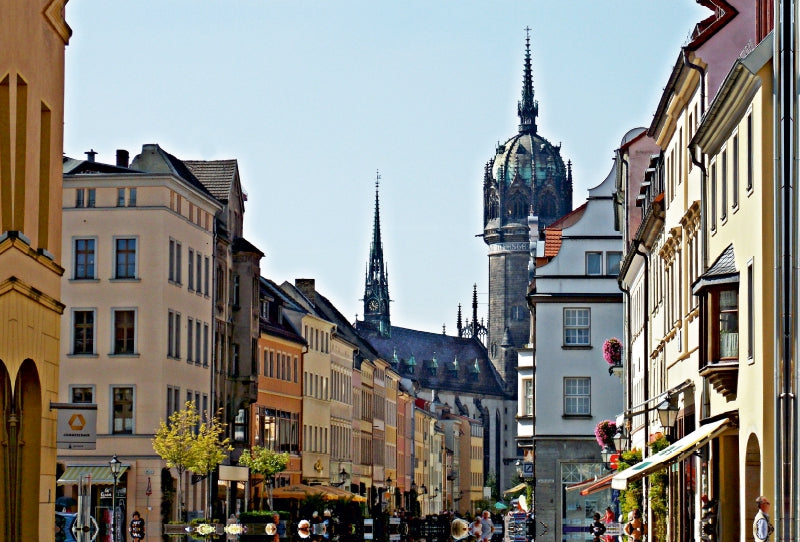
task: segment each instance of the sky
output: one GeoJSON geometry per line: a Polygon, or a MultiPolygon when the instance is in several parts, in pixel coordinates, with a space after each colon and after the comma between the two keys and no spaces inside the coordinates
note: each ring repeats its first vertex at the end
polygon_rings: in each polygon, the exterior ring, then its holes
{"type": "Polygon", "coordinates": [[[236,158],[246,194],[245,237],[264,252],[261,274],[279,283],[297,278],[316,278],[317,289],[351,319],[364,314],[362,301],[374,212],[376,172],[380,171],[381,229],[388,271],[393,325],[455,334],[457,304],[470,316],[473,284],[477,284],[480,317],[486,318],[488,294],[488,249],[481,238],[483,165],[493,157],[496,145],[517,134],[516,106],[521,96],[526,27],[530,27],[534,92],[539,104],[538,133],[561,147],[562,158],[573,161],[574,206],[584,203],[589,188],[602,182],[612,166],[612,156],[627,130],[649,126],[669,74],[694,25],[711,13],[693,0],[406,0],[399,2],[365,0],[140,0],[134,1],[74,0],[65,8],[73,34],[66,51],[64,153],[77,159],[93,148],[99,162],[114,163],[116,149],[128,149],[132,159],[145,143],[156,143],[180,159],[207,160],[236,158]]]}

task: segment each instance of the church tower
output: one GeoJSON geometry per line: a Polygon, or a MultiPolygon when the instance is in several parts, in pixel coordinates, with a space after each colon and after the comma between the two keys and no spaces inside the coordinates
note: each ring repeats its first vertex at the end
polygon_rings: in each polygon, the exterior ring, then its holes
{"type": "Polygon", "coordinates": [[[530,314],[527,307],[528,273],[530,246],[528,214],[537,215],[539,227],[543,229],[572,210],[572,178],[560,154],[560,145],[554,146],[537,132],[538,102],[534,99],[529,29],[526,29],[526,49],[524,63],[522,96],[517,109],[520,122],[518,133],[496,148],[495,155],[485,166],[483,187],[484,197],[484,242],[488,245],[489,259],[489,304],[487,345],[490,359],[502,377],[509,393],[516,393],[515,375],[517,363],[516,349],[527,343],[529,338],[530,314]]]}
{"type": "Polygon", "coordinates": [[[380,175],[378,171],[376,175],[375,192],[375,206],[372,243],[366,273],[364,299],[364,324],[378,332],[382,337],[389,337],[391,333],[389,304],[390,300],[388,286],[388,274],[385,267],[380,227],[379,190],[380,175]]]}

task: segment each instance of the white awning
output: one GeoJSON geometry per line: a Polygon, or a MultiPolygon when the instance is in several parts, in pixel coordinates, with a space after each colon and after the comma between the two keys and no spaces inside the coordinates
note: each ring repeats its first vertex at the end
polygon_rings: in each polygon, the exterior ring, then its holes
{"type": "Polygon", "coordinates": [[[726,430],[730,422],[728,418],[702,426],[656,454],[646,458],[642,461],[616,474],[612,479],[611,485],[613,489],[623,490],[627,488],[627,484],[659,470],[670,464],[679,460],[719,435],[726,430]]]}

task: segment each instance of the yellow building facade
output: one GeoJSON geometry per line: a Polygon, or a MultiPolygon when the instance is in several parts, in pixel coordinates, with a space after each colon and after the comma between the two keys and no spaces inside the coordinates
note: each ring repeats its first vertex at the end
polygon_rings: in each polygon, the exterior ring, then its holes
{"type": "Polygon", "coordinates": [[[52,540],[56,465],[56,411],[50,410],[49,404],[58,400],[60,321],[63,306],[60,301],[61,251],[61,157],[63,146],[64,53],[71,31],[64,18],[64,0],[9,0],[0,5],[0,338],[0,403],[4,406],[0,456],[0,535],[3,540],[52,540]]]}

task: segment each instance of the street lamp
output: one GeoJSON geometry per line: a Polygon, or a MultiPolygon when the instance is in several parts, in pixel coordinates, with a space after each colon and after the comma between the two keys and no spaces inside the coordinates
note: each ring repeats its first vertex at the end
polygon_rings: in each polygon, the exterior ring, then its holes
{"type": "Polygon", "coordinates": [[[618,452],[622,452],[627,446],[627,442],[628,436],[623,425],[620,425],[617,432],[612,438],[615,448],[618,452]]]}
{"type": "Polygon", "coordinates": [[[666,397],[657,407],[657,409],[661,425],[665,429],[671,430],[676,421],[679,410],[678,406],[673,404],[669,397],[666,397]]]}
{"type": "Polygon", "coordinates": [[[349,475],[344,468],[343,466],[342,469],[339,473],[339,478],[341,480],[337,483],[333,482],[329,484],[334,487],[341,487],[346,481],[348,477],[349,479],[349,475]]]}
{"type": "Polygon", "coordinates": [[[387,491],[391,492],[392,488],[392,482],[393,482],[390,476],[386,478],[386,485],[387,491]]]}
{"type": "Polygon", "coordinates": [[[112,537],[112,542],[116,542],[117,538],[116,534],[117,530],[116,519],[116,504],[117,482],[122,468],[122,464],[118,459],[115,453],[109,462],[110,471],[113,478],[112,501],[111,521],[112,537]]]}

